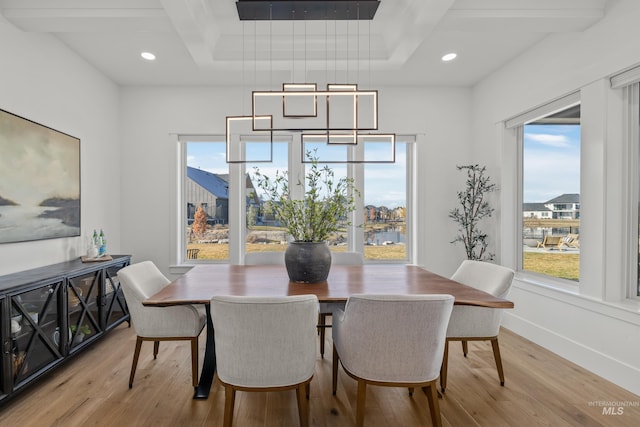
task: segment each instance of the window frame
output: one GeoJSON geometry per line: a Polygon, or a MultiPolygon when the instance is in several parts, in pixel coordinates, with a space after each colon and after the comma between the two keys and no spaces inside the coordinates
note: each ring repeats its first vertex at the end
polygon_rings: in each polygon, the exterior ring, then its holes
{"type": "MultiPolygon", "coordinates": [[[[523,192],[524,146],[524,126],[527,124],[582,103],[581,92],[577,90],[552,100],[505,120],[501,124],[502,128],[503,142],[507,151],[504,157],[514,156],[515,175],[516,179],[513,187],[502,185],[504,190],[512,189],[516,205],[512,211],[513,219],[511,225],[512,229],[505,236],[513,235],[513,240],[507,245],[503,245],[502,257],[506,265],[511,265],[517,273],[518,279],[537,285],[549,287],[574,293],[579,293],[582,274],[582,268],[577,282],[523,269],[523,192]],[[513,252],[513,257],[505,254],[510,248],[513,252]]],[[[581,162],[582,160],[582,141],[581,143],[581,162]]],[[[508,177],[507,172],[502,177],[508,177]]],[[[504,213],[509,215],[509,211],[504,213]]],[[[505,221],[505,225],[509,222],[505,221]]]]}
{"type": "Polygon", "coordinates": [[[631,236],[623,242],[625,249],[627,266],[625,281],[628,285],[626,291],[626,298],[640,301],[640,269],[638,265],[640,258],[640,210],[638,206],[640,201],[640,84],[637,82],[623,87],[623,132],[624,148],[627,152],[626,159],[627,176],[631,177],[627,181],[626,195],[624,209],[629,215],[628,225],[629,229],[626,235],[631,236]]]}
{"type": "MultiPolygon", "coordinates": [[[[178,266],[198,264],[217,263],[229,263],[231,256],[231,247],[228,259],[216,260],[187,259],[187,247],[186,236],[183,230],[184,225],[187,221],[186,210],[186,200],[185,200],[187,180],[187,143],[217,143],[226,144],[224,135],[198,135],[182,134],[178,135],[177,146],[178,172],[178,189],[177,193],[176,220],[175,227],[177,238],[175,247],[177,252],[173,257],[178,266]]],[[[231,168],[232,164],[229,164],[229,176],[231,181],[231,168]]],[[[231,214],[229,211],[229,226],[231,230],[231,214]]],[[[231,205],[231,200],[232,196],[230,191],[229,196],[229,205],[231,205]]],[[[229,187],[231,187],[231,182],[229,182],[229,187]]]]}

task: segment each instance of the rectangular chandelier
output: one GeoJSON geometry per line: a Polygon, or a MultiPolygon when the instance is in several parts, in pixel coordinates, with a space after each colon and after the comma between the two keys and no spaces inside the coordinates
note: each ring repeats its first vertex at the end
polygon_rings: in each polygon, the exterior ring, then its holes
{"type": "MultiPolygon", "coordinates": [[[[301,132],[302,153],[324,145],[322,151],[327,156],[317,160],[321,163],[395,163],[395,133],[375,133],[378,129],[378,90],[361,90],[357,84],[343,83],[327,83],[325,90],[319,90],[317,83],[282,83],[282,90],[253,90],[251,112],[248,116],[227,116],[226,123],[227,163],[270,162],[272,157],[274,132],[301,132]],[[249,155],[249,144],[262,145],[256,150],[257,155],[249,155]]],[[[333,0],[302,1],[294,0],[268,1],[238,0],[236,4],[240,20],[290,20],[372,20],[379,6],[380,0],[355,0],[351,1],[333,0]]],[[[306,58],[306,30],[305,26],[305,62],[306,58]]],[[[303,154],[302,163],[309,163],[303,154]]]]}
{"type": "Polygon", "coordinates": [[[348,149],[355,144],[349,143],[330,142],[331,136],[324,134],[301,133],[301,163],[311,163],[311,161],[305,157],[304,152],[313,151],[320,153],[317,159],[317,163],[344,163],[348,164],[369,163],[376,163],[380,164],[395,163],[396,143],[396,135],[393,133],[383,133],[355,134],[357,149],[353,150],[348,149]]]}
{"type": "Polygon", "coordinates": [[[244,163],[248,162],[255,163],[263,162],[265,163],[272,162],[273,154],[273,134],[272,130],[255,131],[252,124],[256,122],[260,123],[264,122],[266,128],[271,126],[271,116],[260,116],[256,117],[248,116],[226,116],[226,163],[244,163]],[[259,156],[253,157],[247,154],[246,145],[243,140],[251,140],[269,144],[268,150],[259,150],[259,156]]]}
{"type": "MultiPolygon", "coordinates": [[[[378,129],[378,90],[359,90],[356,85],[338,85],[330,84],[327,90],[302,90],[296,87],[301,84],[284,83],[282,91],[252,91],[252,117],[260,117],[269,115],[273,117],[270,129],[264,127],[268,122],[254,120],[254,130],[293,131],[304,131],[308,130],[329,132],[336,131],[372,131],[378,129]]],[[[304,83],[305,88],[315,84],[304,83]]]]}

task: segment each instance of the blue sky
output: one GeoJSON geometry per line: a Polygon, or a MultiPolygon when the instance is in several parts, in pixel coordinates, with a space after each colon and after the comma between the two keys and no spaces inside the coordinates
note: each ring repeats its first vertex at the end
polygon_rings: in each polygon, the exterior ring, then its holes
{"type": "Polygon", "coordinates": [[[527,203],[536,202],[544,202],[565,193],[580,193],[580,125],[524,125],[523,202],[527,203]]]}
{"type": "MultiPolygon", "coordinates": [[[[523,202],[544,202],[565,193],[580,193],[580,125],[526,125],[524,131],[523,202]]],[[[365,204],[392,208],[406,205],[406,185],[404,173],[406,166],[406,145],[399,143],[396,147],[396,164],[365,164],[365,204]]],[[[228,165],[225,160],[225,143],[189,143],[187,147],[187,165],[216,173],[228,173],[228,165]]],[[[284,171],[288,169],[286,159],[287,143],[274,143],[272,163],[247,163],[247,171],[252,172],[254,166],[258,166],[262,173],[273,176],[276,170],[284,171]]],[[[367,144],[367,159],[389,158],[389,144],[367,144]]],[[[319,151],[319,158],[336,158],[344,152],[345,146],[333,146],[330,151],[319,151]]],[[[337,176],[344,176],[346,172],[346,164],[330,164],[337,176]]],[[[264,153],[256,150],[253,158],[264,158],[264,153]]],[[[316,144],[320,147],[324,144],[316,144]]]]}
{"type": "MultiPolygon", "coordinates": [[[[406,168],[406,145],[399,142],[396,146],[396,162],[392,164],[365,164],[365,190],[364,195],[365,205],[385,206],[391,208],[402,206],[406,206],[406,180],[404,172],[406,168]]],[[[216,173],[228,174],[228,165],[225,159],[225,142],[218,143],[188,143],[187,148],[187,165],[216,173]]],[[[276,170],[283,171],[287,170],[287,143],[273,143],[273,163],[246,163],[247,172],[253,173],[253,166],[257,166],[263,174],[274,176],[276,170]]],[[[382,143],[367,143],[365,156],[367,160],[390,159],[390,144],[382,143]]],[[[333,152],[319,148],[318,155],[320,159],[333,159],[344,152],[345,146],[333,146],[333,152]]],[[[334,169],[336,177],[346,176],[346,165],[332,163],[328,165],[334,169]]],[[[257,149],[251,153],[253,158],[265,158],[265,152],[257,149]]],[[[264,147],[267,144],[257,144],[254,148],[260,145],[264,147]]],[[[318,148],[327,144],[318,145],[318,148]]]]}

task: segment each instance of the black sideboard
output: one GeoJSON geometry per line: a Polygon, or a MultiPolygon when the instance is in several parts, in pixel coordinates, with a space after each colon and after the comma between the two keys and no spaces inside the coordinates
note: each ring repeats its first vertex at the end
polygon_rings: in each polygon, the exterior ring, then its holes
{"type": "Polygon", "coordinates": [[[0,368],[0,404],[7,402],[13,396],[82,350],[87,348],[124,321],[129,321],[129,314],[117,274],[120,269],[130,264],[131,255],[111,255],[112,260],[84,263],[79,259],[37,268],[0,277],[0,336],[2,344],[2,362],[0,368]]]}

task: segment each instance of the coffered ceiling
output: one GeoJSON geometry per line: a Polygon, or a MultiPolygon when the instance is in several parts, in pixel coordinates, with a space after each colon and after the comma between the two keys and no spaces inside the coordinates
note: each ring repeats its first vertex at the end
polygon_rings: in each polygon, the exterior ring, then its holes
{"type": "Polygon", "coordinates": [[[373,21],[298,20],[294,21],[239,21],[235,0],[0,0],[0,25],[13,25],[25,32],[50,33],[119,85],[279,84],[284,81],[345,82],[361,82],[365,85],[472,85],[551,34],[579,32],[586,30],[606,14],[607,4],[616,0],[382,0],[373,21]],[[157,60],[150,62],[139,57],[142,51],[155,53],[157,60]],[[451,51],[459,54],[455,60],[445,63],[440,58],[451,51]]]}

